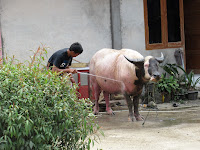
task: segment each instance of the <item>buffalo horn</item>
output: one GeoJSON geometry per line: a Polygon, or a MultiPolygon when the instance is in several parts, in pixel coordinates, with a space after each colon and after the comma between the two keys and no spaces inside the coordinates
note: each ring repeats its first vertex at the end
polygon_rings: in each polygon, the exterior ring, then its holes
{"type": "Polygon", "coordinates": [[[130,59],[125,56],[124,56],[129,62],[133,63],[137,63],[144,62],[144,59],[130,59]]]}
{"type": "Polygon", "coordinates": [[[156,60],[160,63],[162,63],[164,59],[164,56],[162,52],[161,53],[161,57],[155,57],[156,60]]]}
{"type": "Polygon", "coordinates": [[[133,64],[139,68],[143,67],[144,65],[144,59],[130,59],[125,56],[124,56],[129,62],[133,64]]]}

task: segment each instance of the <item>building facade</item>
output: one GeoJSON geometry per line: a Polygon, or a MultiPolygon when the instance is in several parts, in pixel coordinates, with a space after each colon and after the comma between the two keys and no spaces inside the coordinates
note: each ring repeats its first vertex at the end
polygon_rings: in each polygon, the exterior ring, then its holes
{"type": "Polygon", "coordinates": [[[159,57],[162,51],[165,57],[164,63],[177,63],[174,55],[177,50],[181,51],[182,55],[183,66],[194,70],[197,74],[200,70],[200,65],[197,64],[197,60],[200,59],[200,47],[199,43],[200,29],[199,14],[198,12],[200,4],[197,0],[193,0],[192,4],[189,0],[33,0],[0,0],[0,8],[1,38],[2,36],[1,44],[3,55],[7,54],[9,56],[15,55],[15,58],[23,62],[28,59],[32,54],[32,50],[36,50],[41,44],[48,47],[48,57],[54,52],[65,47],[69,47],[71,43],[79,41],[82,45],[85,52],[76,58],[79,62],[88,63],[96,51],[103,48],[113,48],[117,49],[126,48],[137,50],[144,56],[151,55],[159,57]]]}

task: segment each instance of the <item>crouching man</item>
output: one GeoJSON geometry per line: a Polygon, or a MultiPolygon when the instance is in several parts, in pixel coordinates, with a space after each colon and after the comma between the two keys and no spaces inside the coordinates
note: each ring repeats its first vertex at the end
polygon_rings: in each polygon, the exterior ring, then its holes
{"type": "MultiPolygon", "coordinates": [[[[83,52],[83,49],[80,43],[76,42],[71,45],[70,48],[66,48],[56,51],[49,59],[47,65],[47,69],[51,69],[53,71],[66,73],[71,74],[73,74],[77,73],[77,70],[75,69],[70,68],[73,58],[79,55],[83,52]]],[[[72,83],[76,83],[75,82],[74,78],[70,74],[70,79],[72,83]]]]}

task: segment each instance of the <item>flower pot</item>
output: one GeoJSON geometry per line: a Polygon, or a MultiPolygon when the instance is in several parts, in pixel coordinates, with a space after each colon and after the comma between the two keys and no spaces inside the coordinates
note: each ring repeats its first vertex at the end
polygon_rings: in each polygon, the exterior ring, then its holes
{"type": "Polygon", "coordinates": [[[184,94],[177,94],[174,96],[176,96],[178,100],[182,100],[186,99],[186,95],[184,94]]]}
{"type": "Polygon", "coordinates": [[[198,91],[188,91],[188,92],[187,96],[188,100],[196,100],[198,96],[198,91]]]}

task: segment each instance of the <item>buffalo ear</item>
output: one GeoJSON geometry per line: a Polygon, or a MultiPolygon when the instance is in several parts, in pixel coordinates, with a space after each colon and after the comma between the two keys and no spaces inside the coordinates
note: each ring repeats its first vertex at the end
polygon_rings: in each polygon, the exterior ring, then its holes
{"type": "Polygon", "coordinates": [[[161,57],[155,57],[156,60],[160,63],[162,63],[164,60],[164,56],[162,52],[161,53],[161,57]]]}
{"type": "Polygon", "coordinates": [[[130,59],[125,56],[124,56],[129,62],[133,64],[137,67],[139,68],[144,67],[144,59],[130,59]]]}

